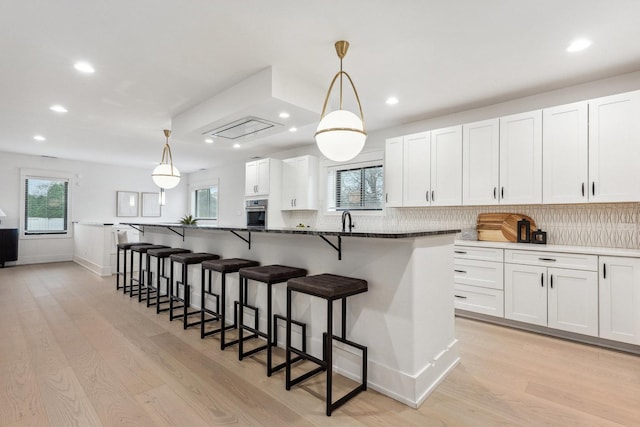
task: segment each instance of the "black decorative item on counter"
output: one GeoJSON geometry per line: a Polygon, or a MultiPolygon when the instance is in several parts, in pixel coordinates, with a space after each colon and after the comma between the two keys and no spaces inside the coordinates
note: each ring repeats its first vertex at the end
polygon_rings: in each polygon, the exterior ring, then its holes
{"type": "Polygon", "coordinates": [[[542,229],[538,229],[532,233],[531,236],[531,243],[538,244],[546,244],[547,242],[547,232],[540,230],[542,229]]]}
{"type": "Polygon", "coordinates": [[[525,219],[517,221],[517,243],[531,243],[531,222],[525,219]]]}

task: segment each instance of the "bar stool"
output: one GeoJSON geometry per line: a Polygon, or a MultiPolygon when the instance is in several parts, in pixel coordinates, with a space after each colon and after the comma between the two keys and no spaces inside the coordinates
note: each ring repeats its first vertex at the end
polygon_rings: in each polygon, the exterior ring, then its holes
{"type": "Polygon", "coordinates": [[[226,343],[225,338],[225,331],[228,329],[237,329],[237,313],[238,301],[234,302],[234,306],[233,325],[226,326],[226,275],[232,273],[238,272],[241,268],[259,266],[259,262],[255,261],[237,258],[230,258],[228,259],[211,260],[202,262],[201,295],[201,338],[220,332],[220,349],[223,350],[228,346],[235,344],[238,340],[226,343]],[[221,291],[220,295],[216,294],[211,291],[212,277],[212,270],[221,273],[221,291]],[[211,321],[220,320],[220,328],[205,332],[205,323],[211,321]],[[214,297],[216,302],[216,307],[215,311],[206,308],[206,295],[210,295],[214,297]],[[207,290],[205,290],[205,270],[208,274],[208,285],[207,290]],[[206,313],[214,317],[205,321],[206,313]]]}
{"type": "Polygon", "coordinates": [[[368,283],[364,280],[329,274],[322,274],[312,276],[292,279],[287,282],[287,314],[286,351],[286,389],[290,390],[292,386],[301,382],[322,371],[326,371],[326,415],[330,416],[333,411],[358,394],[367,389],[367,347],[361,345],[346,339],[346,309],[347,297],[366,292],[368,291],[368,283]],[[291,307],[292,295],[294,291],[325,299],[327,303],[327,328],[323,335],[323,358],[319,359],[305,352],[292,347],[291,342],[291,307]],[[333,339],[351,347],[359,349],[362,353],[362,383],[335,402],[332,402],[332,392],[333,362],[332,347],[333,339]],[[291,377],[291,364],[295,362],[291,357],[292,353],[303,359],[317,363],[318,367],[293,379],[291,377]],[[340,336],[333,335],[333,304],[334,300],[342,300],[342,309],[341,332],[340,336]]]}
{"type": "Polygon", "coordinates": [[[143,255],[146,255],[148,250],[153,249],[169,248],[165,245],[152,245],[146,244],[144,245],[135,245],[130,248],[131,259],[133,259],[135,253],[138,253],[138,263],[139,267],[138,272],[138,278],[133,278],[133,271],[130,272],[130,286],[129,297],[138,296],[138,302],[142,302],[142,293],[143,287],[147,287],[150,282],[151,276],[151,272],[148,267],[143,269],[143,255]],[[134,294],[134,283],[137,283],[137,292],[134,294]]]}
{"type": "Polygon", "coordinates": [[[163,301],[160,299],[163,297],[169,298],[169,277],[165,275],[166,261],[173,254],[188,253],[192,252],[188,249],[176,248],[166,248],[162,249],[154,249],[147,251],[147,271],[150,271],[151,262],[151,258],[154,257],[157,259],[156,272],[156,284],[154,288],[153,281],[150,280],[147,289],[147,306],[156,305],[156,314],[169,310],[169,308],[161,308],[161,304],[168,304],[169,300],[167,299],[163,301]],[[161,279],[165,279],[167,282],[166,293],[162,295],[161,288],[161,279]],[[155,293],[155,301],[151,303],[150,293],[155,293]]]}
{"type": "MultiPolygon", "coordinates": [[[[267,351],[267,376],[271,376],[272,373],[284,367],[285,363],[276,366],[272,366],[272,347],[278,345],[272,341],[273,332],[272,327],[272,293],[273,285],[279,283],[283,283],[290,279],[307,275],[307,270],[300,268],[278,265],[263,266],[243,268],[239,270],[240,281],[239,298],[241,302],[241,306],[239,314],[239,335],[238,339],[239,349],[239,361],[245,357],[266,349],[267,351]],[[249,306],[247,300],[247,288],[249,279],[267,284],[267,328],[266,332],[259,331],[258,324],[258,308],[253,306],[249,306]],[[266,338],[266,344],[245,352],[243,346],[245,339],[257,338],[258,337],[266,338]],[[253,310],[255,314],[254,328],[244,325],[244,317],[243,313],[245,307],[253,310]],[[252,335],[244,339],[244,330],[250,331],[252,335]]],[[[303,332],[303,342],[306,341],[306,328],[303,332]]],[[[275,322],[283,316],[274,317],[275,322]]]]}
{"type": "MultiPolygon", "coordinates": [[[[151,245],[151,243],[139,242],[128,242],[124,243],[119,243],[116,245],[117,249],[116,264],[116,290],[123,288],[123,292],[126,294],[128,292],[126,283],[127,279],[127,252],[132,246],[147,245],[151,245]],[[121,249],[123,252],[123,271],[120,270],[120,253],[121,249]],[[120,286],[120,276],[124,277],[123,278],[123,287],[120,286]]],[[[131,270],[133,270],[133,265],[131,265],[131,270]]]]}
{"type": "Polygon", "coordinates": [[[190,326],[197,325],[200,321],[189,323],[187,317],[196,314],[200,314],[200,310],[189,312],[190,302],[190,291],[191,287],[188,283],[188,269],[189,265],[201,264],[204,261],[219,259],[218,255],[207,253],[183,253],[170,255],[170,276],[168,293],[169,295],[169,317],[170,321],[182,317],[183,319],[183,328],[185,329],[190,326]],[[182,264],[182,281],[177,281],[174,295],[174,263],[182,264]],[[174,311],[181,308],[183,308],[183,313],[178,315],[174,315],[174,311]],[[182,283],[183,289],[183,299],[179,295],[179,287],[182,283]],[[181,302],[183,305],[175,307],[174,302],[181,302]]]}

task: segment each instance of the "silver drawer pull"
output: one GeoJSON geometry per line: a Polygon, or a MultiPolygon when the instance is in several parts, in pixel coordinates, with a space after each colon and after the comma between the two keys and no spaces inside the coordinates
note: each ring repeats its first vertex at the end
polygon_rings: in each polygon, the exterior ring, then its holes
{"type": "Polygon", "coordinates": [[[458,295],[454,295],[455,298],[463,299],[467,299],[467,297],[466,296],[458,295]]]}
{"type": "Polygon", "coordinates": [[[464,251],[455,250],[454,253],[459,254],[468,254],[466,253],[468,252],[464,251]]]}
{"type": "Polygon", "coordinates": [[[557,259],[549,258],[544,258],[540,257],[539,260],[544,261],[548,261],[555,262],[556,260],[557,259]]]}
{"type": "Polygon", "coordinates": [[[466,275],[467,271],[462,270],[456,270],[458,269],[454,270],[454,272],[461,273],[465,273],[466,275]]]}

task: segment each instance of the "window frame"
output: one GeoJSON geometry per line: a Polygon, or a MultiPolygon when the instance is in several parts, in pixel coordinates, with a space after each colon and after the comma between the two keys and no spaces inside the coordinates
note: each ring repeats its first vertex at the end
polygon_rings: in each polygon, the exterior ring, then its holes
{"type": "Polygon", "coordinates": [[[200,221],[217,222],[219,218],[220,214],[220,190],[219,179],[214,180],[210,180],[194,183],[189,185],[190,212],[196,220],[200,221]],[[216,217],[197,217],[197,202],[196,191],[210,189],[213,187],[216,187],[217,201],[218,201],[217,206],[216,217]]]}
{"type": "MultiPolygon", "coordinates": [[[[377,209],[364,209],[342,208],[336,207],[336,194],[337,176],[336,172],[339,170],[358,169],[374,166],[382,166],[384,171],[385,164],[383,151],[375,151],[371,152],[362,153],[354,159],[348,162],[341,163],[325,160],[323,160],[323,168],[325,171],[325,179],[321,181],[326,187],[323,192],[326,196],[325,214],[330,215],[341,215],[343,211],[348,210],[354,215],[377,216],[382,216],[386,215],[386,207],[383,199],[381,208],[377,209]]],[[[383,195],[385,186],[383,172],[383,182],[382,189],[383,195]]]]}
{"type": "Polygon", "coordinates": [[[74,186],[73,175],[69,172],[39,169],[30,169],[20,168],[20,239],[67,239],[73,237],[73,229],[72,225],[73,211],[72,196],[74,186]],[[57,180],[67,182],[67,198],[66,202],[67,208],[65,225],[66,231],[46,232],[28,232],[25,226],[26,222],[27,204],[26,191],[27,179],[57,180]]]}

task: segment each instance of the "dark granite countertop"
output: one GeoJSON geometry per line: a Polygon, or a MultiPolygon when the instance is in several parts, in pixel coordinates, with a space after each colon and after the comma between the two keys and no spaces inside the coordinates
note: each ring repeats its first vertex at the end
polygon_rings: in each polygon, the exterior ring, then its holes
{"type": "Polygon", "coordinates": [[[376,238],[392,238],[390,239],[425,237],[430,236],[459,233],[461,229],[438,229],[426,230],[404,231],[363,231],[345,232],[329,230],[320,230],[312,228],[272,228],[264,230],[258,229],[248,229],[245,227],[230,227],[210,225],[186,225],[178,223],[120,223],[123,225],[128,225],[138,227],[152,227],[175,228],[199,230],[210,230],[261,233],[271,233],[326,236],[355,237],[376,238]]]}

